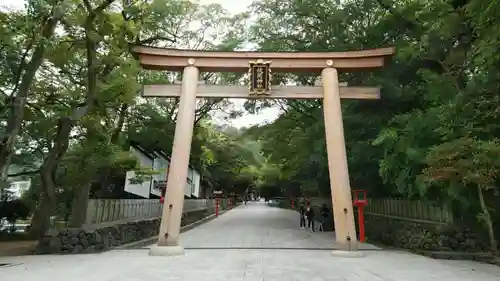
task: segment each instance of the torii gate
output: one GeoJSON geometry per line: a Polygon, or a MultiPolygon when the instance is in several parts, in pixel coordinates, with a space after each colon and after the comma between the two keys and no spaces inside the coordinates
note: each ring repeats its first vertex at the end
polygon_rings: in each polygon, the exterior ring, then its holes
{"type": "Polygon", "coordinates": [[[329,172],[337,246],[340,251],[353,251],[358,249],[358,244],[354,220],[346,152],[340,99],[380,99],[380,88],[362,87],[348,87],[338,83],[338,70],[345,71],[380,68],[384,66],[385,59],[394,54],[395,48],[389,48],[344,52],[245,52],[200,51],[133,46],[132,53],[137,56],[143,68],[151,70],[183,71],[181,85],[144,85],[143,97],[180,97],[179,109],[167,182],[168,195],[164,206],[160,228],[158,244],[150,250],[150,255],[176,255],[183,254],[184,250],[179,241],[180,228],[184,198],[184,187],[187,175],[196,109],[196,99],[213,97],[220,98],[271,99],[323,99],[325,134],[327,148],[329,172]],[[322,85],[310,86],[271,86],[271,70],[275,72],[321,72],[322,85]],[[207,72],[249,72],[250,78],[249,86],[207,85],[203,82],[198,81],[200,71],[207,72]]]}

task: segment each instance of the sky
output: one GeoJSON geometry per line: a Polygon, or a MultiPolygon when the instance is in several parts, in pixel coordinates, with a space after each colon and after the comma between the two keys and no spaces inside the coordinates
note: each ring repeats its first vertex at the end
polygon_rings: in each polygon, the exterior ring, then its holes
{"type": "MultiPolygon", "coordinates": [[[[279,116],[280,110],[276,107],[262,109],[256,114],[245,113],[242,117],[235,119],[230,122],[221,120],[222,119],[216,117],[214,121],[222,125],[231,125],[235,127],[248,127],[253,125],[271,122],[279,116]]],[[[247,8],[254,0],[196,0],[201,4],[219,4],[231,14],[235,14],[246,11],[247,8]]],[[[16,9],[20,9],[24,7],[24,0],[0,0],[0,7],[6,7],[16,9]]],[[[245,100],[237,99],[229,99],[235,106],[235,110],[244,110],[243,107],[245,100]]]]}

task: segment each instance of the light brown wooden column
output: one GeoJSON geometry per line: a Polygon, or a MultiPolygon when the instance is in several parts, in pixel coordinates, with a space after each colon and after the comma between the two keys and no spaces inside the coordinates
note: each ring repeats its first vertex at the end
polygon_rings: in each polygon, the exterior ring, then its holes
{"type": "Polygon", "coordinates": [[[338,73],[336,69],[331,67],[323,69],[322,74],[323,87],[324,95],[323,100],[325,131],[325,135],[327,148],[330,184],[332,198],[336,240],[339,250],[348,251],[357,250],[357,237],[354,222],[353,209],[350,186],[345,143],[341,107],[341,101],[339,91],[338,73]]]}
{"type": "Polygon", "coordinates": [[[170,167],[168,173],[165,203],[164,203],[158,243],[156,247],[151,248],[150,255],[160,256],[184,254],[184,249],[180,245],[179,239],[184,199],[184,188],[186,184],[195,117],[196,103],[196,93],[198,82],[199,71],[197,67],[193,66],[194,60],[190,59],[190,65],[184,68],[180,99],[172,151],[170,167]]]}

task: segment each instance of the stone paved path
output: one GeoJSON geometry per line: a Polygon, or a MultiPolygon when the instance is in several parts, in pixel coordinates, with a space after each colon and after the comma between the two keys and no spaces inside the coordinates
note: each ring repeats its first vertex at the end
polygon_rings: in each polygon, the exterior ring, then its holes
{"type": "MultiPolygon", "coordinates": [[[[251,202],[247,206],[243,205],[222,215],[217,219],[205,224],[199,226],[191,231],[187,232],[181,236],[181,243],[186,249],[213,248],[246,248],[273,249],[277,248],[282,249],[317,249],[332,250],[336,248],[333,232],[312,232],[299,229],[299,217],[298,213],[294,211],[277,208],[268,207],[266,203],[262,202],[251,202]]],[[[379,249],[371,244],[363,244],[361,248],[370,250],[379,249]]]]}
{"type": "Polygon", "coordinates": [[[0,263],[12,263],[7,267],[0,267],[0,280],[32,281],[51,281],[55,280],[76,281],[166,281],[173,280],[196,281],[294,281],[315,280],[330,281],[334,280],[359,281],[500,281],[500,268],[495,266],[465,261],[449,261],[435,260],[404,252],[376,250],[366,251],[366,258],[346,258],[332,257],[329,250],[321,250],[333,246],[330,233],[310,233],[296,228],[296,213],[255,204],[230,211],[218,218],[187,232],[182,235],[182,242],[187,248],[185,256],[171,257],[149,257],[147,249],[116,250],[105,253],[73,256],[29,256],[12,258],[6,257],[0,259],[0,263]]]}

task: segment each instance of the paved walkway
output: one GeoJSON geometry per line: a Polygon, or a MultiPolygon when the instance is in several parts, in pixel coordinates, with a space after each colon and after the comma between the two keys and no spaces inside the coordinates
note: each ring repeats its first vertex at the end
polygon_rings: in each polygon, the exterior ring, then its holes
{"type": "MultiPolygon", "coordinates": [[[[193,230],[187,232],[181,236],[181,243],[186,249],[215,248],[225,249],[229,248],[234,249],[302,249],[331,250],[336,249],[333,232],[312,232],[299,229],[299,217],[298,213],[294,211],[277,208],[268,207],[265,202],[252,203],[240,206],[222,215],[217,219],[205,224],[199,226],[193,230]]],[[[359,248],[370,250],[380,249],[370,244],[362,244],[359,248]]]]}
{"type": "Polygon", "coordinates": [[[297,214],[291,211],[270,208],[262,204],[252,204],[247,207],[243,206],[230,211],[218,218],[187,232],[182,235],[182,243],[187,248],[185,256],[171,257],[149,257],[147,249],[116,250],[98,254],[62,256],[30,256],[11,258],[0,258],[0,263],[11,263],[11,266],[0,267],[1,280],[32,281],[51,281],[55,280],[76,281],[94,280],[99,281],[164,281],[173,280],[196,281],[264,281],[320,280],[325,281],[341,280],[354,281],[434,281],[500,281],[500,268],[495,266],[465,261],[450,261],[434,260],[424,257],[403,252],[375,250],[366,251],[366,258],[346,258],[332,257],[329,250],[321,250],[333,246],[330,233],[311,233],[297,228],[297,214]]]}

